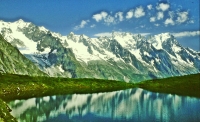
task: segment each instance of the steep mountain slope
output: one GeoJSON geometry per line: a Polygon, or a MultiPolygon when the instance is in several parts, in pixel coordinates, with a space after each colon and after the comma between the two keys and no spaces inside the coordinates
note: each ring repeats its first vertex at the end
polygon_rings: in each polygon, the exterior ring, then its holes
{"type": "Polygon", "coordinates": [[[32,76],[39,75],[47,75],[41,71],[30,61],[24,56],[20,53],[18,49],[14,47],[3,38],[1,34],[0,37],[0,73],[10,73],[15,74],[32,75],[32,76]]]}
{"type": "Polygon", "coordinates": [[[197,52],[189,48],[185,48],[180,45],[172,35],[168,33],[164,33],[153,36],[147,38],[140,35],[136,35],[129,33],[124,33],[114,32],[111,37],[90,38],[84,35],[76,35],[72,32],[66,36],[61,36],[60,34],[51,32],[43,27],[36,26],[31,23],[24,22],[23,19],[12,23],[0,21],[0,32],[12,45],[17,47],[20,51],[23,54],[37,65],[45,72],[52,76],[57,76],[70,77],[74,78],[78,77],[110,79],[127,81],[139,81],[153,78],[164,77],[179,75],[191,74],[199,72],[199,66],[200,58],[197,52]]]}

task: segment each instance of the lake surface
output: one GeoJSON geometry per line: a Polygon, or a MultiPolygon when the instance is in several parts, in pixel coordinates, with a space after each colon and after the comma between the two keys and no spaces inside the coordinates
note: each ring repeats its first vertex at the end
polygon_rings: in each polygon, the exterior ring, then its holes
{"type": "Polygon", "coordinates": [[[77,122],[109,122],[116,121],[114,122],[131,121],[129,122],[137,121],[146,122],[157,122],[155,121],[172,122],[174,121],[179,122],[195,122],[200,121],[200,99],[191,97],[184,97],[176,95],[155,93],[144,90],[139,88],[134,88],[136,89],[131,89],[119,91],[105,93],[83,94],[77,94],[57,96],[48,96],[40,98],[33,98],[25,100],[18,100],[12,101],[8,103],[12,110],[11,114],[19,120],[17,121],[32,122],[66,122],[70,121],[77,122]]]}

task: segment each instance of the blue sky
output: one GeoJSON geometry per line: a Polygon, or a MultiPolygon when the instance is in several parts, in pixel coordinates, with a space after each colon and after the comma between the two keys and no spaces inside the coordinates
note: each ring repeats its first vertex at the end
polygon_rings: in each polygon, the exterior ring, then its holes
{"type": "Polygon", "coordinates": [[[53,0],[34,0],[30,1],[20,0],[2,0],[0,3],[0,20],[13,22],[19,19],[22,19],[28,22],[31,22],[39,26],[43,26],[52,31],[61,33],[63,35],[67,35],[72,31],[77,34],[83,34],[87,35],[91,37],[102,35],[109,35],[113,31],[118,31],[136,33],[140,33],[144,35],[156,34],[160,33],[167,32],[173,33],[179,42],[184,46],[188,46],[196,50],[199,50],[199,22],[199,0],[61,0],[57,1],[53,0]]]}

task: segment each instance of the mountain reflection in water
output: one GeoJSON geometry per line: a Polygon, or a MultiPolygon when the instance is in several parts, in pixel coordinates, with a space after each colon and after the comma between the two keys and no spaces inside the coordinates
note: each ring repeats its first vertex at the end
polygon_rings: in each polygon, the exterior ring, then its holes
{"type": "Polygon", "coordinates": [[[25,100],[19,100],[11,101],[9,104],[12,110],[12,115],[16,117],[19,121],[30,122],[53,122],[80,121],[78,122],[87,121],[97,121],[101,122],[112,121],[182,121],[180,122],[189,121],[200,121],[200,99],[196,98],[188,97],[184,97],[176,95],[155,93],[150,92],[142,89],[137,88],[135,89],[131,89],[112,92],[105,93],[83,94],[77,94],[57,96],[50,96],[39,98],[33,98],[25,100]]]}

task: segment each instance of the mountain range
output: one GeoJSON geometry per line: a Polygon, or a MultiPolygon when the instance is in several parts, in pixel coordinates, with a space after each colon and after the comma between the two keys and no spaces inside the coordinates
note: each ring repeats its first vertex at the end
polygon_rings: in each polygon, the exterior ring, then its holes
{"type": "Polygon", "coordinates": [[[40,75],[42,76],[46,76],[46,74],[37,68],[33,63],[20,53],[18,49],[15,47],[14,47],[3,38],[1,34],[0,36],[0,73],[9,73],[16,74],[27,75],[36,76],[40,75]]]}
{"type": "MultiPolygon", "coordinates": [[[[22,54],[33,63],[38,67],[34,68],[42,71],[50,76],[76,78],[92,78],[118,80],[129,82],[137,82],[143,80],[160,78],[198,73],[200,70],[200,59],[199,52],[193,50],[187,47],[186,48],[181,45],[171,33],[164,33],[148,36],[143,36],[139,34],[135,34],[124,32],[113,32],[111,37],[103,37],[91,38],[83,34],[81,35],[77,35],[72,32],[64,37],[58,33],[52,32],[42,26],[37,26],[32,23],[23,21],[21,19],[14,22],[8,22],[0,21],[0,33],[4,39],[12,45],[15,49],[15,53],[20,52],[20,56],[22,54]]],[[[6,48],[2,56],[10,52],[6,48]]],[[[10,60],[6,62],[12,64],[10,60]]],[[[5,48],[2,45],[0,49],[5,48]]],[[[24,62],[23,60],[19,60],[20,62],[24,62]]],[[[32,68],[28,69],[32,72],[32,68]]],[[[20,73],[11,71],[13,73],[20,73]]]]}

